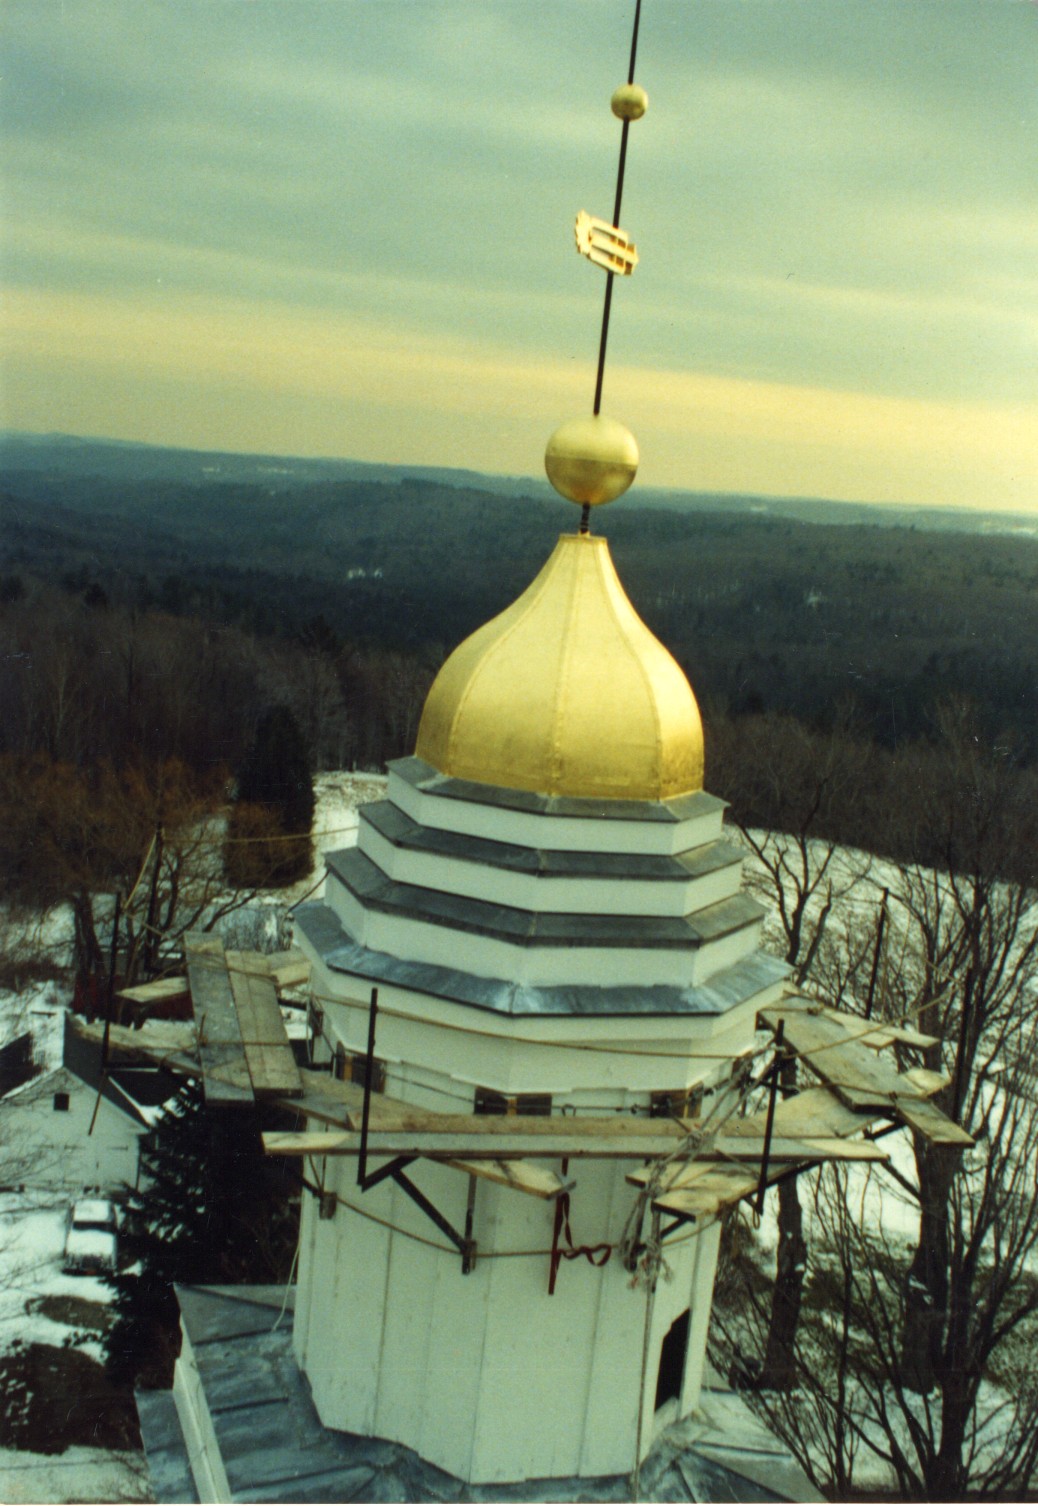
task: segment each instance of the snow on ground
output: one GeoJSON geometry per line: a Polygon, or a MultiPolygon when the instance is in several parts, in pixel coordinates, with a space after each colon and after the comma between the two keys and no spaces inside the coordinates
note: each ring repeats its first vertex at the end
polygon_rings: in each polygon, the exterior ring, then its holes
{"type": "MultiPolygon", "coordinates": [[[[95,1333],[55,1320],[37,1309],[42,1299],[72,1298],[106,1305],[112,1292],[99,1278],[64,1274],[62,1267],[68,1200],[50,1193],[0,1193],[0,1358],[23,1346],[41,1344],[62,1348],[71,1345],[101,1364],[104,1358],[101,1340],[95,1333]]],[[[6,1503],[39,1502],[43,1503],[140,1501],[150,1499],[146,1465],[141,1452],[72,1446],[60,1454],[46,1455],[0,1447],[0,1500],[6,1503]]]]}
{"type": "Polygon", "coordinates": [[[12,1506],[35,1502],[40,1503],[150,1501],[147,1468],[143,1454],[72,1446],[61,1455],[42,1455],[20,1450],[0,1449],[0,1500],[12,1506]]]}
{"type": "MultiPolygon", "coordinates": [[[[919,1219],[918,1205],[879,1163],[847,1163],[844,1168],[847,1176],[847,1196],[857,1222],[863,1227],[882,1228],[887,1239],[894,1244],[902,1243],[908,1249],[918,1239],[919,1219]]],[[[777,1223],[778,1197],[772,1194],[767,1197],[758,1223],[748,1204],[742,1204],[744,1218],[753,1220],[756,1240],[762,1251],[772,1257],[776,1254],[778,1238],[777,1223]]],[[[904,1129],[882,1140],[882,1148],[890,1157],[890,1165],[912,1181],[917,1176],[910,1133],[904,1129]]],[[[805,1235],[809,1242],[818,1233],[818,1217],[815,1205],[815,1194],[820,1172],[805,1173],[799,1180],[805,1235]]]]}
{"type": "MultiPolygon", "coordinates": [[[[104,1361],[100,1336],[44,1314],[39,1305],[47,1299],[75,1298],[106,1305],[111,1291],[99,1278],[67,1275],[61,1270],[69,1199],[55,1192],[0,1192],[0,1358],[25,1345],[40,1344],[61,1348],[70,1344],[95,1360],[104,1361]]],[[[74,1446],[55,1456],[0,1448],[0,1502],[118,1501],[147,1499],[147,1473],[142,1454],[74,1446]]],[[[243,917],[230,916],[224,940],[233,945],[279,944],[286,909],[305,898],[316,897],[324,885],[324,853],[356,843],[359,806],[384,795],[386,777],[335,771],[315,778],[314,868],[306,878],[255,903],[243,917]]],[[[70,998],[70,984],[51,980],[0,991],[0,1047],[29,1029],[34,1035],[34,1061],[45,1071],[61,1065],[64,1019],[70,998]]],[[[25,923],[8,917],[2,928],[10,947],[45,948],[48,958],[61,966],[70,961],[71,915],[67,907],[57,907],[27,933],[25,923]]],[[[4,1180],[0,1153],[0,1187],[4,1180]]]]}
{"type": "Polygon", "coordinates": [[[325,854],[357,843],[358,807],[384,797],[388,778],[382,775],[333,771],[314,776],[315,812],[313,828],[314,852],[314,866],[309,876],[280,893],[282,902],[297,903],[307,892],[323,885],[325,854]]]}
{"type": "MultiPolygon", "coordinates": [[[[40,1298],[71,1296],[106,1302],[109,1290],[97,1279],[63,1275],[61,1268],[66,1203],[51,1196],[0,1194],[0,1356],[16,1341],[62,1345],[71,1330],[33,1309],[40,1298]]],[[[356,843],[359,806],[385,795],[386,776],[333,771],[315,777],[314,866],[310,873],[291,887],[271,893],[222,925],[226,944],[246,947],[286,945],[285,912],[305,899],[318,898],[324,886],[324,854],[356,843]]],[[[74,1447],[53,1458],[0,1449],[0,1500],[8,1502],[141,1499],[142,1456],[74,1447]]],[[[900,871],[896,865],[852,849],[836,849],[829,874],[840,900],[828,923],[831,936],[842,939],[857,924],[873,925],[883,889],[898,893],[900,871]]],[[[0,991],[0,1046],[29,1027],[35,1032],[37,1061],[46,1069],[60,1064],[63,1015],[70,991],[66,985],[48,983],[31,985],[18,992],[0,991]]],[[[850,1166],[850,1194],[860,1218],[906,1244],[916,1236],[918,1214],[905,1192],[880,1167],[850,1166]]],[[[72,920],[67,908],[59,907],[35,931],[56,962],[67,960],[72,920]]],[[[910,1136],[904,1131],[882,1142],[895,1168],[912,1178],[914,1171],[910,1136]]],[[[776,1198],[768,1197],[757,1234],[761,1247],[771,1254],[777,1245],[776,1198]]],[[[772,900],[765,928],[766,946],[782,953],[782,935],[772,900]]],[[[805,1178],[803,1198],[808,1236],[814,1223],[813,1178],[805,1178]]],[[[85,1352],[99,1358],[101,1348],[96,1337],[76,1336],[85,1352]]],[[[747,877],[760,898],[768,900],[754,882],[757,860],[748,852],[747,877]]],[[[816,912],[824,896],[818,895],[810,910],[816,912]]],[[[873,1484],[884,1483],[881,1468],[873,1484]]]]}
{"type": "MultiPolygon", "coordinates": [[[[16,1341],[25,1344],[37,1342],[61,1346],[69,1335],[69,1327],[36,1311],[27,1311],[27,1305],[45,1297],[74,1297],[93,1302],[108,1303],[112,1292],[98,1277],[66,1275],[61,1268],[65,1235],[65,1219],[71,1200],[56,1194],[27,1192],[0,1194],[0,1354],[8,1352],[16,1341]]],[[[76,1345],[99,1362],[103,1358],[100,1341],[92,1337],[76,1345]]]]}
{"type": "MultiPolygon", "coordinates": [[[[313,825],[314,864],[309,874],[291,886],[270,892],[243,911],[230,915],[222,928],[227,944],[251,948],[265,943],[275,949],[279,944],[279,921],[286,908],[310,897],[318,897],[324,884],[324,854],[356,843],[359,806],[384,796],[387,780],[385,775],[332,770],[314,776],[315,813],[313,825]]],[[[57,966],[69,966],[72,957],[73,919],[70,906],[59,905],[31,925],[0,912],[0,927],[9,951],[13,946],[38,956],[41,951],[57,966]]],[[[0,992],[0,1045],[25,1026],[5,1030],[5,1022],[17,1018],[16,998],[24,999],[32,990],[24,990],[21,995],[0,992]]],[[[95,898],[95,912],[99,917],[110,914],[112,897],[100,895],[95,898]]],[[[67,989],[51,984],[55,999],[67,998],[67,989]]],[[[57,1046],[59,1060],[45,1065],[60,1065],[60,1039],[57,1046]]]]}

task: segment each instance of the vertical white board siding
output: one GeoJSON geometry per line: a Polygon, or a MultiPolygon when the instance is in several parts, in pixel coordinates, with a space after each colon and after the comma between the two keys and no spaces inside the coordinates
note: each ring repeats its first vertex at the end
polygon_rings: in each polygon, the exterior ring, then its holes
{"type": "Polygon", "coordinates": [[[705,1365],[707,1341],[721,1235],[721,1224],[719,1219],[698,1234],[692,1242],[696,1254],[687,1359],[681,1399],[681,1415],[687,1415],[698,1406],[705,1365]]]}
{"type": "MultiPolygon", "coordinates": [[[[482,1364],[493,1279],[492,1265],[478,1260],[475,1270],[463,1276],[460,1253],[437,1256],[435,1283],[430,1286],[430,1301],[422,1305],[429,1327],[428,1366],[422,1386],[424,1408],[420,1428],[412,1445],[425,1457],[459,1477],[470,1479],[473,1435],[485,1387],[482,1364]]],[[[467,1197],[467,1179],[456,1173],[462,1208],[467,1197]]],[[[495,1191],[485,1184],[477,1192],[477,1209],[482,1190],[495,1191]]],[[[458,1212],[458,1203],[453,1203],[451,1211],[458,1212]]]]}
{"type": "MultiPolygon", "coordinates": [[[[318,1221],[318,1279],[321,1289],[319,1312],[311,1316],[308,1374],[317,1411],[324,1425],[369,1434],[373,1428],[391,1235],[388,1230],[339,1206],[334,1219],[318,1221]]],[[[329,1159],[329,1186],[352,1198],[352,1190],[343,1174],[356,1163],[329,1159]]]]}
{"type": "MultiPolygon", "coordinates": [[[[387,1275],[387,1302],[381,1325],[381,1345],[372,1431],[378,1436],[402,1442],[420,1435],[426,1410],[425,1381],[433,1332],[439,1328],[435,1315],[439,1298],[441,1267],[446,1275],[446,1266],[436,1252],[405,1237],[394,1236],[390,1245],[387,1275]]],[[[431,1221],[428,1226],[430,1237],[443,1239],[431,1221]]],[[[377,1315],[362,1313],[356,1316],[361,1323],[377,1315]]]]}
{"type": "MultiPolygon", "coordinates": [[[[301,1195],[299,1256],[293,1326],[293,1352],[298,1365],[304,1372],[308,1369],[310,1327],[313,1316],[316,1272],[316,1229],[318,1218],[317,1199],[304,1189],[301,1195]]],[[[308,1180],[310,1169],[307,1165],[308,1180]]]]}
{"type": "MultiPolygon", "coordinates": [[[[312,932],[331,957],[359,959],[351,940],[395,959],[448,969],[424,977],[484,1004],[485,1009],[395,983],[380,984],[375,1054],[387,1064],[387,1093],[405,1102],[443,1112],[471,1111],[478,1086],[505,1094],[550,1093],[554,1109],[603,1114],[648,1108],[650,1093],[726,1083],[734,1060],[754,1044],[756,1009],[777,995],[776,969],[756,965],[692,998],[714,1012],[681,1014],[673,991],[651,997],[676,1012],[610,1017],[505,1013],[520,988],[693,987],[756,950],[759,928],[751,906],[703,914],[704,932],[728,919],[738,927],[703,943],[671,922],[687,903],[698,914],[735,890],[739,869],[734,862],[684,878],[621,881],[595,854],[674,855],[721,837],[722,806],[705,796],[682,822],[665,810],[640,809],[636,820],[512,810],[499,794],[485,803],[423,792],[391,772],[388,792],[401,811],[428,827],[535,849],[589,854],[581,876],[480,865],[490,853],[465,847],[458,857],[397,847],[362,816],[360,849],[393,880],[456,896],[436,921],[420,906],[385,913],[330,874],[326,901],[346,935],[328,914],[312,932]],[[521,944],[517,934],[488,934],[513,919],[465,907],[472,900],[540,914],[662,917],[649,928],[631,925],[622,946],[521,944]],[[756,981],[756,994],[724,1010],[743,979],[756,981]],[[682,944],[671,948],[645,944],[673,929],[682,944]]],[[[389,1181],[362,1195],[353,1158],[328,1158],[329,1176],[360,1212],[341,1206],[331,1222],[308,1212],[301,1257],[298,1345],[325,1425],[397,1441],[462,1480],[491,1485],[557,1476],[625,1474],[634,1467],[641,1405],[643,1456],[663,1422],[696,1406],[716,1260],[716,1237],[691,1238],[665,1252],[672,1273],[657,1286],[644,1376],[645,1289],[633,1286],[616,1248],[603,1268],[582,1257],[559,1262],[554,1296],[548,1292],[555,1205],[479,1179],[475,1196],[476,1267],[463,1276],[461,1254],[404,1192],[389,1181]],[[654,1413],[662,1339],[686,1307],[691,1317],[681,1395],[654,1413]]],[[[633,1163],[576,1158],[569,1165],[572,1235],[577,1246],[617,1245],[638,1195],[624,1180],[633,1163]]],[[[352,1054],[366,1050],[371,979],[328,967],[315,955],[313,980],[328,1036],[352,1054]]],[[[405,1172],[461,1234],[470,1182],[463,1172],[418,1159],[405,1172]]],[[[355,859],[358,890],[378,877],[355,859]]],[[[561,1172],[558,1157],[536,1163],[561,1172]]]]}

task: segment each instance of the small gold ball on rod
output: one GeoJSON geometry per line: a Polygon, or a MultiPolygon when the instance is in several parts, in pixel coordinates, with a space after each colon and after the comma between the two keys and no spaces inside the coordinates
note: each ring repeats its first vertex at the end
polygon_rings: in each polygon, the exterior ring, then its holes
{"type": "Polygon", "coordinates": [[[630,121],[637,120],[644,116],[648,107],[648,95],[641,86],[630,83],[621,85],[613,94],[611,100],[611,111],[618,119],[630,121]]]}
{"type": "Polygon", "coordinates": [[[616,420],[599,415],[568,420],[550,436],[545,453],[545,466],[549,481],[560,495],[580,505],[597,506],[614,500],[627,490],[634,480],[639,460],[638,446],[631,432],[616,420]]]}

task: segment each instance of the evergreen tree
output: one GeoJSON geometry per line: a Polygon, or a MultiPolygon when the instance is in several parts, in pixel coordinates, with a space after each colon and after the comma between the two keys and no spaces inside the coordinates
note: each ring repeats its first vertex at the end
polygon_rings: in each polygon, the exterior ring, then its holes
{"type": "Polygon", "coordinates": [[[311,831],[314,811],[314,801],[309,752],[297,719],[287,707],[279,704],[266,713],[259,722],[252,747],[239,769],[236,798],[231,818],[225,867],[228,879],[238,886],[280,887],[308,874],[313,862],[311,831]]]}
{"type": "Polygon", "coordinates": [[[140,1186],[128,1197],[121,1240],[125,1267],[108,1279],[115,1292],[112,1304],[115,1321],[107,1337],[107,1362],[113,1378],[149,1386],[169,1386],[179,1343],[179,1312],[173,1284],[226,1284],[286,1281],[290,1275],[298,1220],[287,1163],[264,1158],[259,1131],[274,1127],[274,1113],[255,1109],[207,1110],[200,1084],[189,1080],[161,1114],[142,1144],[140,1186]]]}

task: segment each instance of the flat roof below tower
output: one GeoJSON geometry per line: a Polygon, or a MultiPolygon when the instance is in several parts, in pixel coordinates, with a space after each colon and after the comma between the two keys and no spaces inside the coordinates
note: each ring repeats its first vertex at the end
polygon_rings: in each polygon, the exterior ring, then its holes
{"type": "MultiPolygon", "coordinates": [[[[629,1501],[629,1475],[524,1480],[502,1485],[472,1485],[446,1474],[403,1445],[323,1427],[293,1355],[291,1329],[279,1316],[285,1295],[281,1288],[178,1288],[186,1351],[197,1368],[202,1402],[230,1492],[219,1499],[253,1501],[342,1502],[357,1500],[492,1502],[629,1501]]],[[[680,1502],[749,1502],[814,1501],[820,1499],[782,1445],[753,1418],[745,1404],[714,1377],[705,1391],[700,1416],[665,1431],[642,1465],[640,1500],[680,1502]]],[[[189,1500],[179,1449],[176,1472],[170,1468],[172,1419],[168,1407],[156,1408],[153,1400],[141,1410],[142,1430],[158,1501],[189,1500]]]]}

